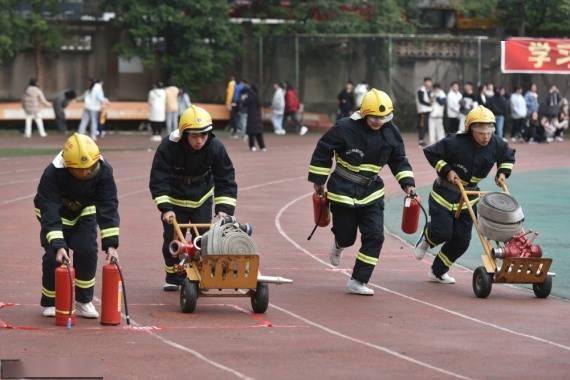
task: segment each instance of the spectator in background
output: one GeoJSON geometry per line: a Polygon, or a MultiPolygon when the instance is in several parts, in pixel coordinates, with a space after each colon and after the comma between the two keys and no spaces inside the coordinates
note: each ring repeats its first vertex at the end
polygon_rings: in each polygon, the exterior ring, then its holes
{"type": "Polygon", "coordinates": [[[341,119],[345,117],[349,117],[352,113],[354,109],[355,102],[354,98],[353,85],[352,81],[348,81],[343,89],[337,96],[338,103],[337,120],[341,119]]]}
{"type": "Polygon", "coordinates": [[[285,110],[285,91],[282,84],[277,82],[273,84],[274,93],[272,99],[271,107],[272,115],[271,119],[275,135],[283,135],[286,133],[283,127],[283,118],[285,110]]]}
{"type": "Polygon", "coordinates": [[[185,110],[191,106],[191,101],[189,95],[183,88],[179,88],[178,97],[177,96],[178,108],[178,119],[180,116],[185,110]]]}
{"type": "Polygon", "coordinates": [[[530,87],[529,91],[527,91],[524,97],[527,109],[527,114],[526,116],[528,120],[534,111],[538,113],[539,109],[539,104],[537,90],[537,85],[533,83],[532,83],[530,87]]]}
{"type": "Polygon", "coordinates": [[[464,127],[466,115],[474,108],[478,106],[473,89],[473,82],[466,82],[464,85],[464,91],[462,94],[462,98],[460,102],[460,116],[459,131],[462,132],[464,131],[464,127]]]}
{"type": "MultiPolygon", "coordinates": [[[[238,134],[238,130],[240,126],[240,108],[241,92],[244,86],[244,84],[240,79],[236,79],[233,89],[230,117],[230,123],[232,130],[231,134],[233,138],[239,138],[238,134]]],[[[230,87],[229,83],[227,87],[230,87]]]]}
{"type": "Polygon", "coordinates": [[[543,142],[546,140],[545,131],[545,126],[540,123],[538,112],[534,111],[529,118],[528,126],[523,134],[525,141],[526,141],[532,144],[535,143],[543,142]]]}
{"type": "Polygon", "coordinates": [[[245,102],[249,93],[250,85],[248,81],[242,80],[242,86],[240,92],[240,99],[238,103],[239,113],[237,128],[235,137],[247,139],[246,133],[248,112],[247,111],[247,105],[245,102]]]}
{"type": "Polygon", "coordinates": [[[569,116],[567,111],[561,110],[558,115],[556,119],[552,122],[553,128],[554,126],[553,136],[556,141],[562,142],[563,140],[563,133],[569,126],[569,116]]]}
{"type": "Polygon", "coordinates": [[[562,99],[560,95],[559,91],[556,85],[552,85],[549,90],[549,92],[546,98],[546,103],[545,101],[546,107],[545,113],[551,120],[552,123],[558,116],[562,99]]]}
{"type": "Polygon", "coordinates": [[[166,129],[167,133],[173,132],[178,126],[178,116],[179,112],[178,105],[178,95],[180,91],[176,86],[171,84],[165,88],[166,106],[166,129]]]}
{"type": "Polygon", "coordinates": [[[244,89],[242,93],[244,109],[247,114],[247,121],[246,130],[248,137],[248,143],[250,151],[254,152],[256,151],[255,142],[256,141],[261,151],[266,151],[263,135],[263,130],[261,108],[257,86],[253,84],[248,88],[244,89]]]}
{"type": "Polygon", "coordinates": [[[478,105],[482,105],[486,107],[488,107],[488,101],[486,93],[486,85],[482,85],[478,87],[478,89],[477,94],[475,100],[476,101],[478,105]]]}
{"type": "Polygon", "coordinates": [[[462,98],[462,94],[459,90],[459,82],[455,81],[451,83],[449,91],[447,95],[447,108],[448,126],[447,133],[457,133],[459,129],[460,117],[460,102],[462,98]]]}
{"type": "Polygon", "coordinates": [[[522,133],[526,118],[527,112],[526,101],[522,94],[522,87],[516,86],[513,93],[510,97],[510,103],[512,123],[511,134],[511,142],[516,142],[517,139],[522,140],[522,133]]]}
{"type": "Polygon", "coordinates": [[[423,86],[418,89],[416,97],[416,105],[418,117],[418,122],[417,126],[418,130],[418,142],[420,147],[427,146],[425,139],[426,135],[429,129],[429,116],[432,110],[431,96],[432,80],[430,77],[425,77],[423,82],[423,86]]]}
{"type": "Polygon", "coordinates": [[[89,133],[92,140],[96,141],[97,137],[100,133],[99,128],[99,118],[103,105],[104,104],[108,103],[108,99],[104,96],[102,80],[97,79],[91,79],[89,88],[82,97],[84,101],[84,111],[77,131],[81,134],[86,134],[87,125],[90,125],[91,132],[89,133]]]}
{"type": "MultiPolygon", "coordinates": [[[[230,113],[230,117],[229,120],[227,128],[226,126],[226,131],[228,128],[232,131],[236,130],[235,129],[235,125],[233,124],[233,120],[231,116],[232,110],[232,103],[235,85],[236,83],[234,74],[233,76],[232,74],[226,88],[226,94],[225,103],[226,107],[230,113]]],[[[180,110],[180,115],[183,111],[184,110],[180,110]]]]}
{"type": "Polygon", "coordinates": [[[46,137],[47,135],[44,128],[43,121],[39,115],[42,106],[47,107],[53,106],[46,100],[44,95],[40,88],[37,86],[37,82],[35,78],[31,78],[22,98],[22,104],[25,114],[25,126],[24,137],[30,138],[32,133],[32,120],[35,121],[39,133],[41,137],[46,137]]]}
{"type": "Polygon", "coordinates": [[[67,132],[67,128],[65,110],[69,103],[77,97],[77,96],[74,90],[66,89],[55,94],[52,100],[56,126],[59,132],[66,134],[67,132]]]}
{"type": "Polygon", "coordinates": [[[164,129],[166,118],[166,93],[163,87],[163,83],[158,81],[148,95],[149,115],[149,121],[151,125],[152,132],[151,141],[155,141],[160,142],[163,128],[164,129]]]}
{"type": "Polygon", "coordinates": [[[495,115],[496,123],[496,128],[495,132],[498,136],[504,140],[504,131],[505,115],[507,114],[508,100],[505,88],[503,86],[499,86],[494,96],[490,99],[489,103],[489,107],[495,115]]]}
{"type": "Polygon", "coordinates": [[[300,104],[294,87],[291,83],[287,81],[285,88],[285,111],[283,121],[283,129],[286,130],[287,122],[290,117],[293,122],[295,133],[297,133],[301,136],[307,134],[308,128],[302,125],[299,119],[300,104]]]}
{"type": "Polygon", "coordinates": [[[429,145],[433,144],[437,142],[445,137],[445,133],[443,123],[444,110],[446,102],[446,96],[440,85],[436,83],[433,85],[432,98],[432,110],[429,117],[429,145]]]}
{"type": "Polygon", "coordinates": [[[359,110],[361,106],[362,100],[364,96],[369,90],[369,85],[363,80],[355,86],[354,91],[355,105],[354,103],[355,109],[355,110],[359,110]]]}

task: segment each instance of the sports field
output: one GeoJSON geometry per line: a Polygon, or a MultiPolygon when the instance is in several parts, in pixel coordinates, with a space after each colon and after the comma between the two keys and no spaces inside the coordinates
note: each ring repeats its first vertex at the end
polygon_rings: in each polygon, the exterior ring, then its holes
{"type": "MultiPolygon", "coordinates": [[[[370,284],[377,293],[371,298],[345,294],[344,288],[353,265],[358,246],[346,250],[339,269],[330,267],[327,254],[333,237],[327,228],[320,228],[310,242],[306,238],[312,227],[311,186],[306,179],[309,158],[319,135],[315,133],[303,137],[267,135],[268,152],[250,153],[245,143],[219,134],[235,163],[238,187],[237,220],[254,224],[254,237],[261,253],[261,273],[294,279],[293,285],[270,286],[270,305],[266,314],[253,314],[248,298],[199,298],[195,314],[180,313],[178,293],[165,293],[160,289],[164,280],[163,261],[160,251],[162,236],[160,218],[148,190],[148,177],[155,146],[146,135],[111,135],[99,141],[104,156],[113,166],[119,192],[121,223],[120,261],[124,271],[133,326],[104,327],[96,320],[79,319],[71,330],[54,326],[53,320],[40,316],[41,251],[32,201],[41,173],[65,139],[56,135],[24,141],[19,135],[2,135],[0,142],[0,235],[2,261],[0,265],[0,359],[70,359],[89,361],[95,372],[109,379],[172,378],[229,379],[353,378],[364,379],[392,378],[411,379],[504,379],[567,378],[570,371],[570,334],[567,318],[570,313],[567,249],[570,245],[568,226],[569,142],[546,145],[517,145],[517,160],[510,186],[526,213],[526,227],[538,230],[544,254],[554,258],[554,296],[538,300],[529,289],[495,284],[489,299],[477,299],[471,290],[472,267],[479,265],[479,250],[475,238],[468,256],[450,271],[458,283],[446,286],[426,281],[432,256],[420,262],[413,258],[410,244],[389,233],[370,284]],[[28,155],[30,148],[40,155],[28,155]]],[[[404,137],[420,192],[425,197],[434,176],[412,134],[404,137]]],[[[383,170],[387,197],[387,228],[399,234],[402,194],[390,172],[383,170]]],[[[98,270],[95,297],[100,297],[101,278],[98,270]]],[[[490,180],[481,187],[495,189],[490,180]]]]}

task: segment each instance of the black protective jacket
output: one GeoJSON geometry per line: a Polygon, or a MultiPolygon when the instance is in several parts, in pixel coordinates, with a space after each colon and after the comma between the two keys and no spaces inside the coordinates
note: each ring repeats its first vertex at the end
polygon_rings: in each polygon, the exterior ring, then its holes
{"type": "Polygon", "coordinates": [[[190,146],[185,136],[180,138],[176,131],[163,139],[156,151],[151,169],[149,186],[152,197],[161,212],[171,211],[176,207],[191,209],[199,208],[214,195],[215,212],[223,212],[233,216],[237,199],[237,187],[234,168],[223,144],[211,132],[204,147],[197,151],[190,146]]]}
{"type": "MultiPolygon", "coordinates": [[[[479,182],[487,176],[496,163],[497,169],[497,175],[502,173],[508,178],[512,171],[515,160],[515,150],[511,149],[499,136],[493,135],[488,145],[484,147],[477,146],[471,133],[450,134],[442,140],[424,149],[424,153],[430,164],[436,169],[439,179],[435,181],[432,193],[429,195],[441,206],[451,211],[457,210],[460,194],[456,188],[445,179],[450,170],[454,170],[460,178],[465,187],[476,189],[479,182]]],[[[471,197],[473,205],[477,202],[477,197],[471,197]]]]}
{"type": "Polygon", "coordinates": [[[94,219],[99,226],[102,240],[102,248],[105,252],[109,247],[117,248],[119,244],[119,222],[117,188],[114,180],[112,167],[101,158],[99,171],[93,178],[86,180],[79,180],[72,176],[68,170],[63,167],[63,160],[61,152],[45,170],[40,180],[34,202],[36,215],[41,223],[42,230],[41,235],[42,245],[49,244],[55,250],[62,248],[68,248],[63,234],[63,230],[71,230],[77,223],[84,222],[94,219]]]}
{"type": "Polygon", "coordinates": [[[384,183],[378,175],[382,168],[387,164],[402,188],[415,185],[411,166],[406,158],[404,144],[398,128],[390,122],[384,125],[378,130],[371,129],[363,118],[359,118],[359,112],[348,118],[344,118],[338,121],[318,142],[310,162],[308,180],[317,184],[323,184],[327,183],[328,199],[332,202],[351,207],[359,207],[368,205],[382,200],[384,195],[384,183]],[[334,172],[329,176],[332,167],[333,155],[336,161],[336,165],[358,175],[375,179],[368,185],[364,185],[347,180],[334,172]]]}

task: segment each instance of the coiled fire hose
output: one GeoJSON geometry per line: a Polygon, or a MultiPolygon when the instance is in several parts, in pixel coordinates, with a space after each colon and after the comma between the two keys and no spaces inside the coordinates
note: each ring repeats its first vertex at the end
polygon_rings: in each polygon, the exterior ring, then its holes
{"type": "Polygon", "coordinates": [[[257,251],[256,247],[251,237],[252,229],[251,225],[247,224],[242,224],[236,223],[234,218],[224,218],[213,225],[209,231],[205,233],[195,241],[195,245],[201,248],[201,255],[256,255],[257,251]]]}

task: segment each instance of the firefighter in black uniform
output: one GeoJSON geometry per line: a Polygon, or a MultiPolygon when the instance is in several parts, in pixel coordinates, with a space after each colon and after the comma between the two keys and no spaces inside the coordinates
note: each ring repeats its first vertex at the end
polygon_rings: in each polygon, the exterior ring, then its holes
{"type": "Polygon", "coordinates": [[[88,318],[98,318],[99,314],[92,303],[94,289],[98,250],[97,239],[97,225],[99,225],[103,251],[107,252],[107,260],[118,258],[119,228],[118,202],[116,185],[114,180],[112,167],[101,157],[99,149],[95,142],[87,136],[75,133],[65,143],[63,149],[45,170],[41,178],[34,201],[36,215],[41,223],[41,243],[45,251],[42,264],[42,292],[41,305],[43,309],[42,314],[47,317],[55,317],[55,270],[58,263],[70,260],[69,249],[73,251],[73,263],[76,273],[75,285],[76,315],[88,318]]]}
{"type": "MultiPolygon", "coordinates": [[[[468,113],[465,123],[465,132],[460,134],[451,134],[439,142],[424,149],[427,160],[435,168],[438,175],[429,198],[429,211],[431,220],[417,244],[414,253],[418,260],[422,259],[428,249],[443,244],[433,262],[429,276],[431,281],[447,284],[455,284],[455,279],[448,274],[450,267],[467,249],[471,240],[472,222],[467,210],[467,206],[463,205],[459,218],[453,217],[458,208],[461,195],[455,183],[459,180],[467,190],[478,190],[477,184],[488,175],[495,163],[497,167],[495,178],[497,185],[511,174],[515,160],[515,152],[499,137],[494,134],[495,126],[495,118],[493,113],[483,106],[478,106],[468,113]]],[[[479,198],[472,195],[469,202],[474,206],[479,198]]]]}
{"type": "Polygon", "coordinates": [[[378,175],[383,166],[387,164],[404,191],[409,194],[415,185],[412,169],[406,157],[403,140],[398,129],[391,121],[393,117],[393,106],[390,97],[385,93],[373,88],[364,96],[360,110],[349,117],[341,119],[319,140],[310,162],[308,178],[318,193],[324,192],[324,186],[327,182],[327,196],[330,202],[333,219],[332,231],[334,238],[329,258],[333,266],[339,265],[343,249],[354,244],[358,228],[361,234],[361,248],[357,255],[352,275],[347,284],[347,292],[364,295],[374,295],[374,290],[366,286],[377,263],[384,239],[383,231],[384,189],[383,181],[378,175]],[[329,178],[333,155],[336,160],[336,167],[329,178]]]}
{"type": "Polygon", "coordinates": [[[211,115],[202,108],[192,105],[181,116],[178,129],[163,139],[155,154],[150,175],[149,187],[153,198],[161,214],[164,230],[162,251],[165,263],[166,281],[162,290],[169,291],[176,291],[184,278],[182,274],[175,273],[175,265],[178,261],[169,252],[168,246],[173,237],[173,227],[169,222],[172,217],[181,223],[209,223],[212,219],[212,198],[215,205],[215,218],[233,215],[237,199],[237,188],[233,164],[223,145],[212,132],[213,127],[211,115]]]}

